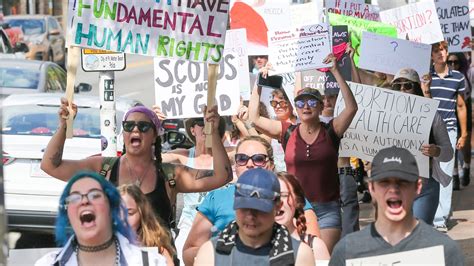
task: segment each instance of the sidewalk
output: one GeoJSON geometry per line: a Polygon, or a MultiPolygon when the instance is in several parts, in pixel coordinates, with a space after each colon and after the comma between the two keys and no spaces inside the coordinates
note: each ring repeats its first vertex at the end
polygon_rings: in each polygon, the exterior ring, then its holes
{"type": "MultiPolygon", "coordinates": [[[[453,210],[453,214],[448,225],[449,227],[448,235],[453,239],[457,241],[463,251],[465,258],[465,265],[474,265],[474,200],[473,167],[471,162],[471,184],[467,187],[461,187],[461,191],[454,191],[452,200],[453,210]]],[[[369,203],[360,204],[360,223],[361,227],[365,226],[369,223],[374,221],[373,206],[369,203]]],[[[446,265],[450,265],[448,261],[446,265]]]]}

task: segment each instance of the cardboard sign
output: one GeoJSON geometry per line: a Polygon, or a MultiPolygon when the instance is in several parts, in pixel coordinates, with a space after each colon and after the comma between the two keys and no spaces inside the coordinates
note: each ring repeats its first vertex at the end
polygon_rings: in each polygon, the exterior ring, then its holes
{"type": "Polygon", "coordinates": [[[444,39],[448,42],[449,52],[466,52],[471,51],[470,43],[471,41],[471,30],[469,12],[469,0],[437,0],[435,3],[440,24],[444,39]]]}
{"type": "Polygon", "coordinates": [[[444,247],[441,245],[432,247],[389,254],[369,257],[353,259],[346,260],[346,266],[357,266],[380,265],[420,265],[445,266],[444,247]]]}
{"type": "Polygon", "coordinates": [[[230,15],[230,28],[233,29],[245,28],[247,32],[248,55],[268,55],[268,43],[267,32],[272,29],[283,28],[288,27],[290,19],[290,6],[288,2],[283,0],[261,1],[249,1],[251,0],[237,1],[233,0],[231,4],[230,15]]]}
{"type": "Polygon", "coordinates": [[[251,91],[249,75],[246,73],[249,73],[249,64],[247,48],[246,33],[246,29],[236,29],[234,30],[228,30],[226,33],[226,39],[224,51],[225,54],[234,54],[238,56],[238,64],[239,80],[238,80],[240,91],[240,95],[243,100],[249,100],[251,91]]]}
{"type": "Polygon", "coordinates": [[[359,67],[365,69],[395,75],[401,68],[412,68],[416,70],[421,78],[425,74],[429,74],[431,55],[431,45],[419,43],[383,36],[368,32],[363,32],[362,37],[362,42],[360,52],[360,56],[359,67]]]}
{"type": "Polygon", "coordinates": [[[436,8],[432,0],[428,2],[420,2],[402,6],[397,8],[381,11],[380,16],[382,22],[396,26],[398,35],[398,38],[404,39],[408,39],[415,42],[419,42],[429,44],[435,43],[443,40],[443,35],[441,31],[439,20],[436,14],[436,8]]]}
{"type": "MultiPolygon", "coordinates": [[[[341,58],[337,61],[338,67],[341,74],[346,81],[351,81],[351,64],[349,55],[345,53],[345,50],[341,50],[348,44],[349,40],[348,26],[331,26],[332,36],[333,51],[336,55],[338,51],[344,53],[341,58]]],[[[308,87],[318,89],[320,93],[324,95],[326,89],[340,90],[339,85],[334,77],[331,72],[323,72],[316,70],[309,70],[301,72],[301,76],[302,88],[308,87]]]]}
{"type": "Polygon", "coordinates": [[[225,0],[207,1],[149,1],[142,1],[124,0],[119,2],[84,0],[80,1],[69,0],[68,20],[70,24],[72,35],[67,41],[67,45],[76,46],[152,56],[175,58],[200,62],[219,63],[223,54],[225,34],[228,16],[229,2],[225,0]]]}
{"type": "Polygon", "coordinates": [[[357,0],[326,0],[326,8],[328,12],[348,16],[374,21],[380,21],[380,9],[378,6],[367,4],[363,1],[357,0]]]}
{"type": "Polygon", "coordinates": [[[282,29],[268,32],[269,52],[269,60],[272,64],[275,74],[304,71],[305,70],[329,66],[322,61],[332,52],[329,32],[327,24],[313,24],[289,29],[282,29]]]}
{"type": "Polygon", "coordinates": [[[354,56],[354,60],[357,66],[359,65],[360,45],[361,44],[362,32],[367,31],[375,33],[386,36],[397,37],[397,31],[395,27],[391,25],[379,22],[372,21],[350,17],[331,13],[329,13],[329,21],[332,26],[337,25],[348,25],[351,39],[351,45],[356,51],[354,56]]]}
{"type": "MultiPolygon", "coordinates": [[[[418,165],[420,176],[429,178],[429,158],[420,152],[421,145],[429,143],[429,135],[431,128],[433,119],[437,109],[439,101],[406,93],[399,92],[356,83],[348,82],[358,106],[358,110],[349,127],[344,134],[340,144],[339,156],[344,157],[356,157],[364,160],[371,161],[375,155],[380,149],[392,146],[395,146],[408,149],[415,157],[418,165]]],[[[336,103],[334,116],[338,116],[346,106],[340,93],[336,103]]]]}
{"type": "MultiPolygon", "coordinates": [[[[181,60],[155,58],[154,62],[155,90],[155,102],[160,106],[163,113],[169,118],[179,118],[202,117],[207,100],[208,76],[208,64],[181,60]]],[[[216,98],[215,102],[218,106],[220,116],[236,114],[240,103],[238,61],[237,55],[233,54],[225,54],[223,59],[220,63],[217,79],[216,98]]]]}

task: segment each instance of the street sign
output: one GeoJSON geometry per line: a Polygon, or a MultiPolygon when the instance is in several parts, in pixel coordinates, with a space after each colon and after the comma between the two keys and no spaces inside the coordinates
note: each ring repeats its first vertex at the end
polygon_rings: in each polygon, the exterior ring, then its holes
{"type": "Polygon", "coordinates": [[[121,71],[125,69],[126,65],[125,53],[106,51],[108,50],[88,49],[82,49],[81,57],[81,61],[82,69],[86,72],[116,71],[121,71]]]}

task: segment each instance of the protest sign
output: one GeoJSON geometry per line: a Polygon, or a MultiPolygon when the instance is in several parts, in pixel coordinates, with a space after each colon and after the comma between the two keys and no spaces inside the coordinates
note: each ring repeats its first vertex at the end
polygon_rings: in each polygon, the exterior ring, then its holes
{"type": "Polygon", "coordinates": [[[249,65],[246,40],[246,29],[236,29],[234,30],[228,30],[226,33],[226,39],[225,43],[224,54],[228,54],[232,53],[238,56],[238,64],[239,80],[238,80],[240,91],[240,95],[243,100],[249,100],[250,96],[250,79],[248,74],[249,72],[249,65]]]}
{"type": "Polygon", "coordinates": [[[267,32],[272,29],[288,27],[288,21],[290,21],[290,6],[288,1],[281,0],[277,0],[254,3],[254,1],[231,1],[230,18],[230,28],[232,29],[245,28],[247,32],[248,55],[268,55],[268,43],[267,32]]]}
{"type": "Polygon", "coordinates": [[[363,1],[357,0],[326,0],[326,8],[328,12],[348,16],[374,21],[380,21],[380,9],[378,6],[367,4],[363,1]]]}
{"type": "Polygon", "coordinates": [[[380,18],[382,22],[396,26],[398,35],[398,38],[404,39],[408,39],[415,42],[419,42],[429,44],[435,43],[443,40],[443,35],[440,28],[438,16],[436,14],[436,8],[433,1],[427,2],[419,2],[380,12],[380,18]]]}
{"type": "Polygon", "coordinates": [[[381,265],[420,265],[445,266],[444,249],[442,245],[430,247],[402,252],[391,253],[384,255],[353,259],[346,260],[346,266],[358,266],[381,265]]]}
{"type": "Polygon", "coordinates": [[[329,35],[328,25],[324,23],[284,29],[281,29],[268,32],[269,54],[269,62],[272,63],[274,74],[297,72],[309,69],[327,67],[328,65],[322,62],[331,52],[331,41],[329,35]]]}
{"type": "Polygon", "coordinates": [[[200,62],[218,63],[222,57],[224,46],[225,32],[227,25],[229,4],[228,0],[204,1],[141,1],[125,0],[121,1],[87,0],[78,1],[74,0],[69,0],[68,13],[72,35],[68,40],[67,46],[76,46],[152,56],[175,58],[200,62]]]}
{"type": "MultiPolygon", "coordinates": [[[[283,77],[282,88],[287,96],[290,102],[294,109],[294,99],[295,95],[294,91],[295,87],[296,77],[295,73],[291,72],[293,73],[285,73],[280,75],[283,77]]],[[[260,99],[261,103],[265,104],[268,113],[270,118],[275,119],[276,119],[276,115],[273,108],[270,104],[270,101],[273,100],[272,91],[273,93],[274,89],[269,87],[262,87],[261,95],[260,99]]],[[[250,74],[254,76],[254,80],[258,77],[254,74],[250,74]]]]}
{"type": "Polygon", "coordinates": [[[351,45],[355,50],[354,61],[358,67],[359,56],[360,52],[361,36],[363,31],[367,31],[379,34],[380,35],[395,37],[397,36],[397,31],[395,27],[391,25],[379,22],[372,21],[361,19],[330,13],[329,14],[329,21],[332,26],[337,25],[348,25],[350,35],[351,39],[351,45]]]}
{"type": "MultiPolygon", "coordinates": [[[[332,38],[333,52],[338,59],[337,62],[339,70],[341,74],[346,81],[351,81],[351,66],[350,57],[345,51],[349,41],[348,26],[331,26],[332,38]]],[[[317,89],[322,93],[320,94],[325,94],[325,89],[335,90],[339,91],[339,85],[336,80],[334,76],[330,71],[322,72],[318,70],[308,70],[301,73],[302,78],[301,80],[302,84],[302,88],[308,87],[317,89]]]]}
{"type": "MultiPolygon", "coordinates": [[[[182,60],[155,58],[154,62],[155,90],[155,102],[160,106],[163,113],[169,118],[178,118],[199,117],[203,117],[203,108],[207,100],[208,76],[208,65],[205,63],[194,62],[182,60]]],[[[219,110],[219,114],[223,116],[236,114],[240,103],[239,83],[238,58],[236,54],[225,54],[222,61],[220,62],[217,79],[216,98],[215,102],[218,106],[219,110]]]]}
{"type": "Polygon", "coordinates": [[[471,30],[469,12],[469,0],[436,0],[435,4],[441,28],[444,38],[448,42],[449,52],[464,52],[471,51],[470,43],[471,41],[471,30]]]}
{"type": "Polygon", "coordinates": [[[309,3],[301,4],[294,4],[290,5],[290,20],[292,26],[298,26],[314,24],[318,24],[324,21],[321,19],[324,17],[323,10],[323,0],[315,0],[309,3]]]}
{"type": "MultiPolygon", "coordinates": [[[[439,101],[406,93],[399,92],[356,83],[348,82],[358,106],[358,110],[349,127],[344,134],[340,144],[339,156],[344,157],[356,157],[364,160],[371,161],[375,155],[380,149],[392,146],[395,146],[407,149],[415,156],[420,173],[420,176],[429,178],[429,158],[420,152],[420,148],[422,144],[429,143],[429,135],[433,119],[437,109],[439,101]]],[[[335,117],[339,115],[345,107],[345,105],[341,94],[339,94],[335,108],[335,117]]]]}
{"type": "Polygon", "coordinates": [[[429,74],[431,55],[431,45],[383,36],[368,32],[363,32],[360,53],[359,67],[365,69],[395,75],[401,68],[412,68],[416,70],[421,77],[425,74],[429,74]]]}

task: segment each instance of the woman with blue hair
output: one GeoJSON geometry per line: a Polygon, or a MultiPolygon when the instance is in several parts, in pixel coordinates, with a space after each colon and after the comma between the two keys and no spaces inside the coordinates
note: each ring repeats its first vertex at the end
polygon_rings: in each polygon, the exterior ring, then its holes
{"type": "Polygon", "coordinates": [[[143,251],[134,245],[135,237],[127,221],[127,211],[121,203],[121,197],[117,189],[100,175],[94,172],[86,171],[78,173],[71,178],[64,189],[60,199],[58,216],[56,222],[56,241],[62,248],[57,251],[50,252],[37,261],[35,265],[156,265],[166,265],[166,259],[158,253],[143,251]]]}

